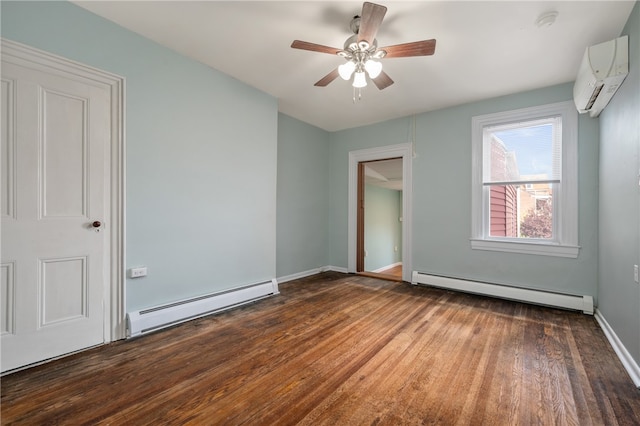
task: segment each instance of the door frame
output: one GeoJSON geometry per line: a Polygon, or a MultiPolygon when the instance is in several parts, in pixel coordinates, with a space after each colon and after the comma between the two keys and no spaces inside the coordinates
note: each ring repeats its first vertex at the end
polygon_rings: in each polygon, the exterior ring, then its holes
{"type": "MultiPolygon", "coordinates": [[[[372,271],[367,271],[365,267],[365,244],[366,234],[365,230],[366,204],[365,198],[366,184],[365,168],[367,164],[382,161],[399,160],[405,161],[401,158],[384,158],[384,159],[362,162],[358,162],[357,201],[357,209],[356,250],[356,273],[364,272],[373,273],[372,271]]],[[[401,224],[403,221],[402,216],[400,218],[401,224]]]]}
{"type": "Polygon", "coordinates": [[[364,181],[365,177],[365,162],[358,162],[357,193],[356,245],[356,273],[365,271],[365,243],[364,245],[365,237],[365,202],[364,198],[365,194],[365,185],[364,181]]]}
{"type": "Polygon", "coordinates": [[[403,216],[402,237],[403,281],[411,282],[412,270],[412,173],[413,146],[410,142],[395,145],[351,151],[349,153],[348,216],[348,272],[356,274],[357,262],[358,192],[359,163],[394,158],[402,158],[403,162],[403,216]]]}
{"type": "Polygon", "coordinates": [[[106,171],[108,175],[106,180],[109,209],[104,220],[105,230],[108,234],[108,248],[105,252],[106,261],[109,266],[106,273],[103,298],[104,302],[104,322],[103,339],[105,343],[125,338],[125,271],[124,267],[125,251],[125,164],[124,101],[125,79],[120,76],[70,60],[24,44],[1,38],[1,48],[2,60],[29,68],[63,76],[73,75],[79,79],[98,86],[105,87],[111,92],[111,130],[106,171]]]}

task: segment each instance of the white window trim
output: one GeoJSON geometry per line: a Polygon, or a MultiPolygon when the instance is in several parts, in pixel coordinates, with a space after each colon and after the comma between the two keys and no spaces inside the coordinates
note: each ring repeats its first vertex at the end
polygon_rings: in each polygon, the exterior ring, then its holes
{"type": "Polygon", "coordinates": [[[578,237],[578,151],[577,143],[578,135],[578,115],[572,101],[556,103],[472,117],[472,230],[471,245],[472,249],[540,255],[576,258],[579,252],[578,237]],[[521,121],[526,121],[557,115],[562,115],[562,183],[555,200],[559,206],[554,206],[554,211],[562,211],[560,215],[554,215],[554,224],[557,238],[553,241],[499,238],[489,236],[486,217],[488,213],[484,208],[482,171],[483,163],[483,127],[521,121]]]}

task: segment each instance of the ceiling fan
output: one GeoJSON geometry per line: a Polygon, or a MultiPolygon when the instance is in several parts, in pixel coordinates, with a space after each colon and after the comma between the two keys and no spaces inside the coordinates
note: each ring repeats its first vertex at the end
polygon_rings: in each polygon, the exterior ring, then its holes
{"type": "Polygon", "coordinates": [[[383,58],[392,58],[433,55],[435,51],[436,40],[432,39],[400,44],[378,48],[376,37],[377,32],[387,11],[387,7],[365,1],[360,17],[356,16],[352,19],[350,27],[354,34],[345,41],[343,49],[336,48],[298,40],[294,40],[291,46],[293,48],[337,55],[346,59],[347,61],[316,82],[314,86],[325,87],[339,76],[345,80],[350,80],[353,75],[352,84],[354,88],[361,88],[367,85],[365,72],[381,91],[395,82],[382,70],[382,64],[378,61],[383,58]]]}

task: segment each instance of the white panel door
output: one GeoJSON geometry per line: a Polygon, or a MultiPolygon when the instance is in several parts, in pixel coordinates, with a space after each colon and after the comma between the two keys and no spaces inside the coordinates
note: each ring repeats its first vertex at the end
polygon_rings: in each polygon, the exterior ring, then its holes
{"type": "Polygon", "coordinates": [[[0,290],[1,342],[1,368],[3,372],[99,344],[105,341],[103,303],[108,276],[108,240],[104,222],[108,209],[108,149],[110,137],[110,93],[106,88],[78,81],[70,74],[51,73],[2,61],[1,200],[2,213],[0,290]]]}

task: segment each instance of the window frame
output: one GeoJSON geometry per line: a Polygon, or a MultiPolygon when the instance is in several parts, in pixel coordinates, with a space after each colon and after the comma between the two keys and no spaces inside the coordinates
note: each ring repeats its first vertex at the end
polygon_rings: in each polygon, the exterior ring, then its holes
{"type": "Polygon", "coordinates": [[[562,102],[476,116],[472,117],[472,235],[470,239],[472,249],[575,258],[579,255],[578,234],[578,115],[572,101],[562,102]],[[488,214],[488,200],[483,182],[483,132],[485,127],[521,122],[526,122],[560,115],[562,121],[561,182],[553,186],[554,236],[553,240],[499,237],[491,237],[488,214]]]}

